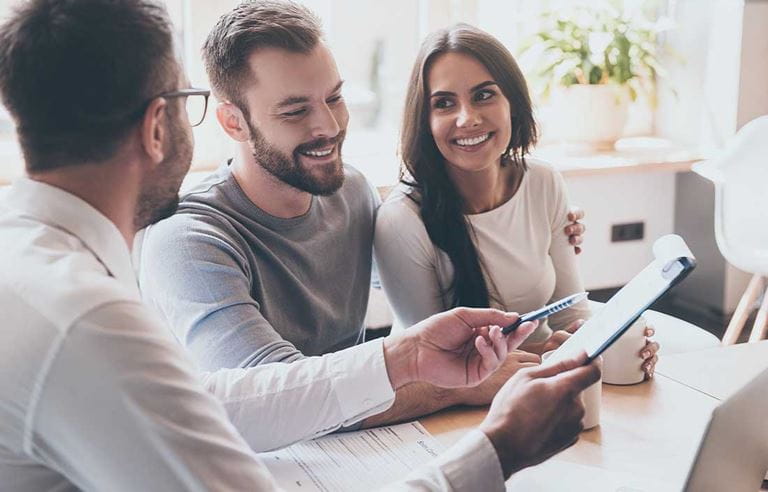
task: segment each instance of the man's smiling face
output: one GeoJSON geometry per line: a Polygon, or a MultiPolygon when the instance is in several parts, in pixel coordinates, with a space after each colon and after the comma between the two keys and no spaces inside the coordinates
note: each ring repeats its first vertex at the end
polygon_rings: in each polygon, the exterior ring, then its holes
{"type": "Polygon", "coordinates": [[[248,59],[253,80],[244,88],[251,147],[256,162],[281,181],[297,189],[316,195],[329,195],[339,189],[344,179],[341,151],[349,116],[341,91],[342,82],[332,55],[324,43],[320,42],[309,53],[297,53],[278,48],[268,48],[257,51],[248,59]]]}

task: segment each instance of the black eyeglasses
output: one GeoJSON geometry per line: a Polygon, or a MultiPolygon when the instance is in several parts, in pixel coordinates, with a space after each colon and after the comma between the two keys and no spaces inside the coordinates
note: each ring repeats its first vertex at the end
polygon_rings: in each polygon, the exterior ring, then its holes
{"type": "Polygon", "coordinates": [[[205,117],[207,111],[208,99],[210,95],[210,90],[194,88],[187,88],[160,94],[156,97],[168,98],[181,97],[186,97],[185,105],[188,119],[191,126],[195,127],[201,124],[205,117]]]}

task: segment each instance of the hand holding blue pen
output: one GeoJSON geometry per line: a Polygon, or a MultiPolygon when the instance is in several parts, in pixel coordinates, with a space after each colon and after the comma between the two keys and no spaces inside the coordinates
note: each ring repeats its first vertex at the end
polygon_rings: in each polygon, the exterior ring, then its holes
{"type": "Polygon", "coordinates": [[[514,323],[503,328],[502,330],[502,334],[506,335],[517,329],[524,322],[537,320],[549,317],[553,314],[568,308],[588,297],[588,292],[581,292],[567,297],[534,311],[521,315],[519,319],[514,323]]]}

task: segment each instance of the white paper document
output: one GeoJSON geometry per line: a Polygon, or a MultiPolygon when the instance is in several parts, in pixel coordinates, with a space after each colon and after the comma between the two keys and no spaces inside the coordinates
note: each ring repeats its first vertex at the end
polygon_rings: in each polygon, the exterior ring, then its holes
{"type": "Polygon", "coordinates": [[[279,451],[258,454],[274,476],[279,485],[287,491],[325,491],[332,492],[372,490],[405,477],[412,470],[436,457],[443,448],[419,422],[403,424],[347,433],[340,433],[293,445],[279,451]]]}

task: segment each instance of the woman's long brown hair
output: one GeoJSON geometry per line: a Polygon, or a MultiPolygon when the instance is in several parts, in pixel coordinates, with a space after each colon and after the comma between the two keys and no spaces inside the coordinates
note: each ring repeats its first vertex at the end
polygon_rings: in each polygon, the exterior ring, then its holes
{"type": "Polygon", "coordinates": [[[483,275],[482,263],[475,246],[475,233],[464,214],[465,203],[448,174],[444,158],[437,147],[430,129],[427,78],[432,62],[442,53],[455,52],[471,56],[483,64],[510,103],[511,139],[501,159],[501,165],[517,165],[526,168],[525,156],[538,137],[526,82],[512,55],[497,39],[485,32],[467,24],[458,24],[452,27],[437,31],[428,36],[422,45],[413,67],[406,97],[400,145],[400,150],[404,167],[401,171],[401,181],[411,186],[415,192],[409,195],[419,206],[420,214],[431,241],[448,255],[454,268],[454,277],[448,290],[453,292],[452,306],[489,307],[491,296],[483,275]]]}

